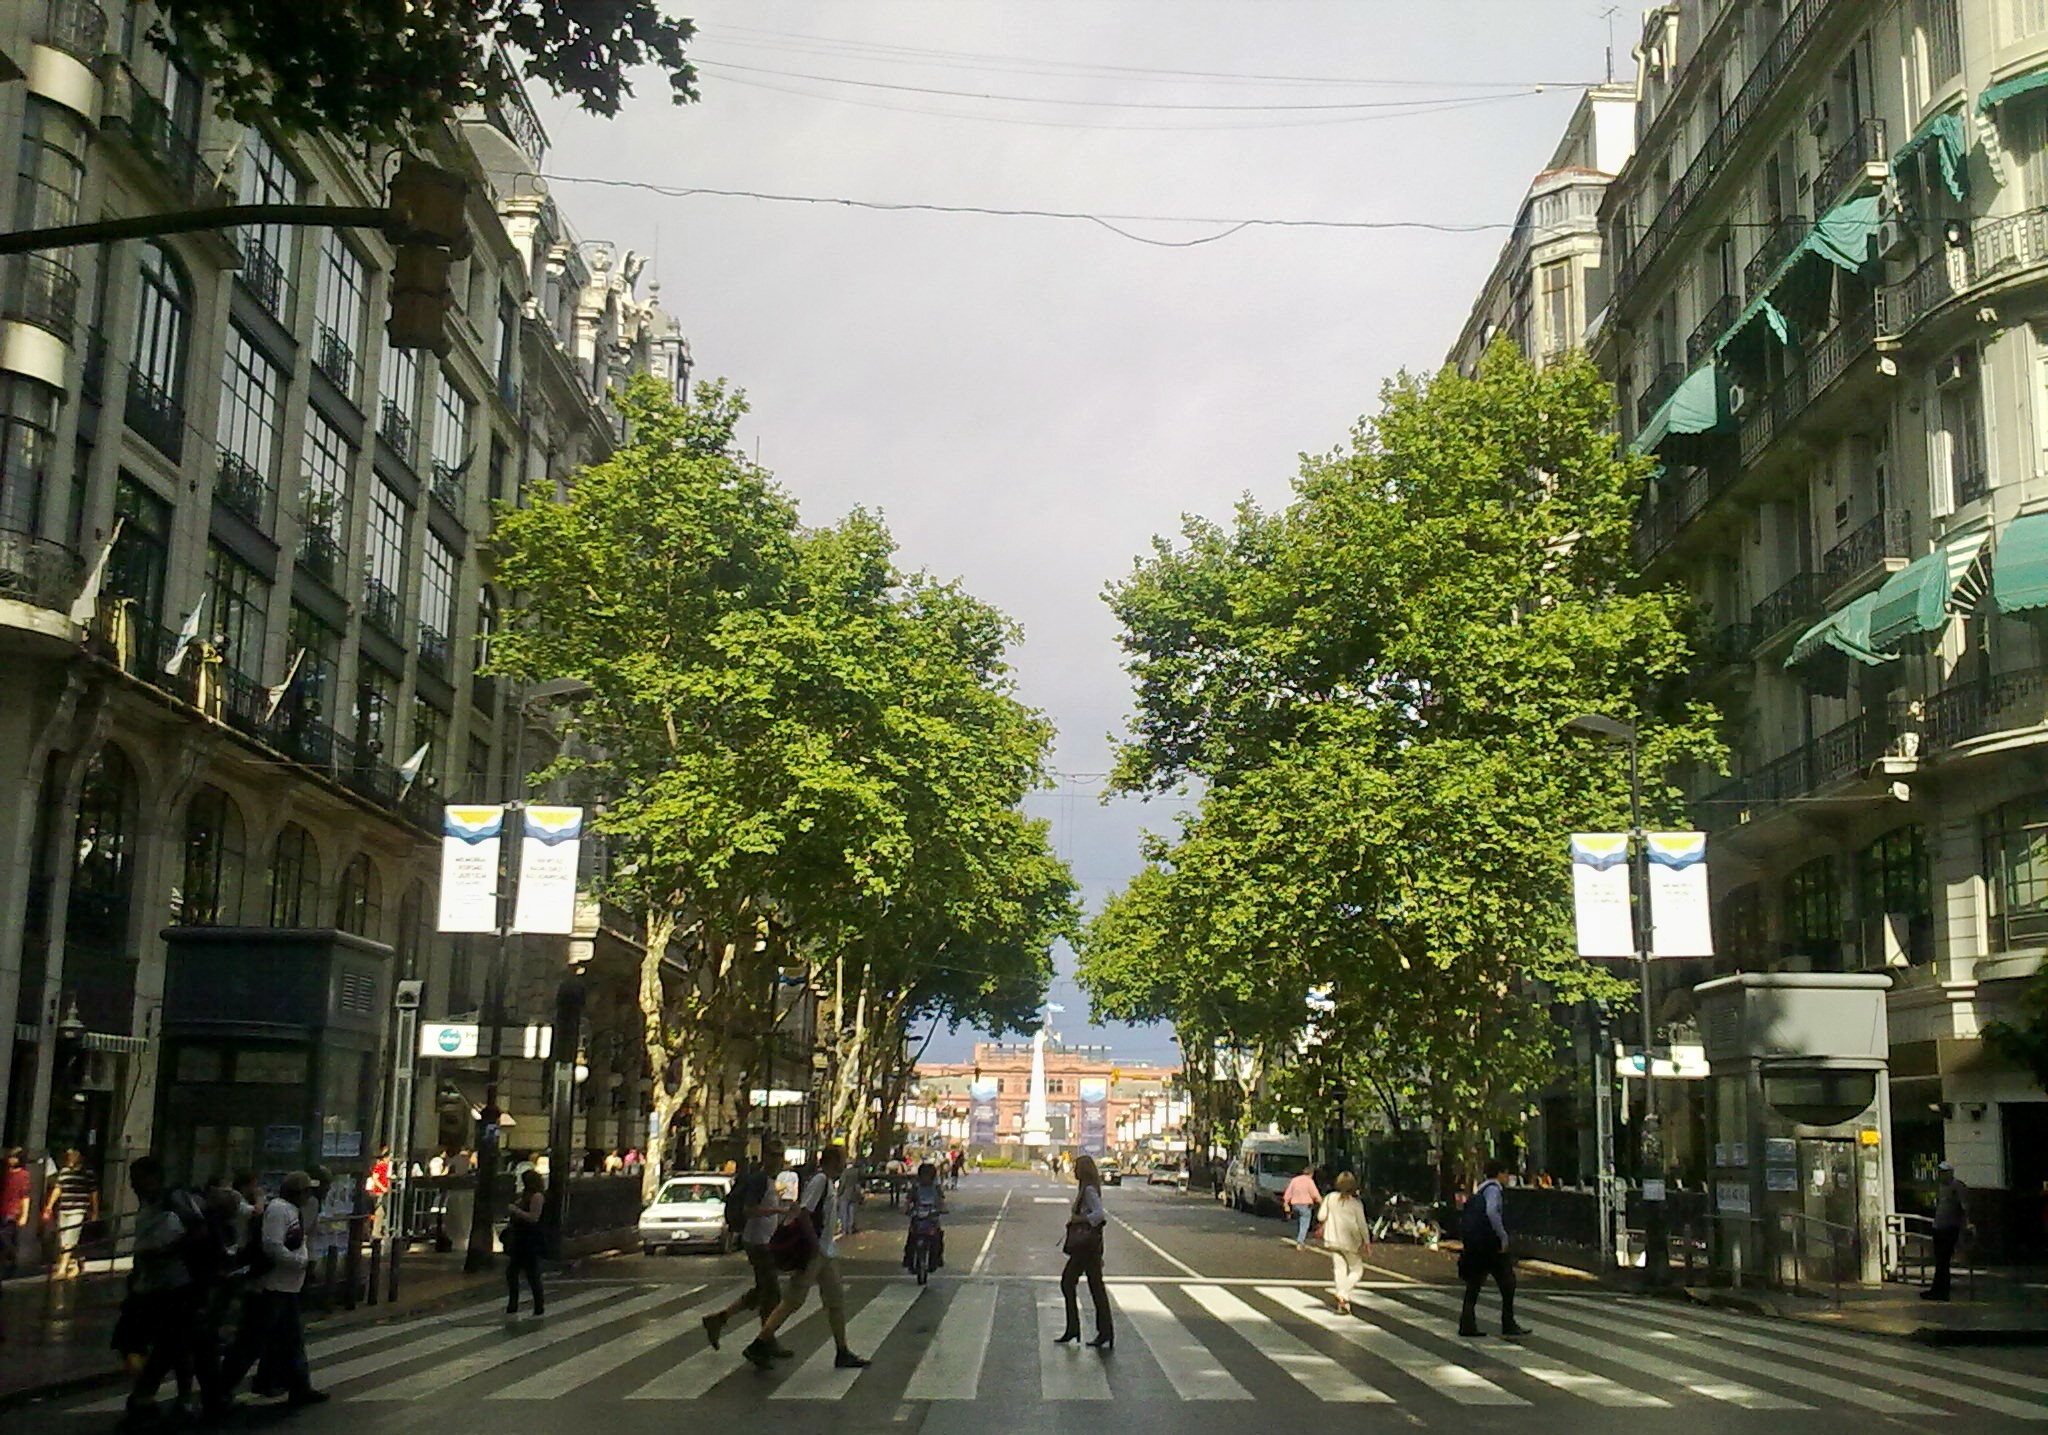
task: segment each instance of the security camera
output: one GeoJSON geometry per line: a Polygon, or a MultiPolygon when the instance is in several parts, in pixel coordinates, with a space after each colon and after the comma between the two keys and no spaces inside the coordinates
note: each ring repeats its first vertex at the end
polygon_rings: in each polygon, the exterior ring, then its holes
{"type": "Polygon", "coordinates": [[[401,980],[396,985],[394,1000],[394,1007],[400,1011],[416,1011],[420,1008],[423,992],[424,982],[419,980],[401,980]]]}

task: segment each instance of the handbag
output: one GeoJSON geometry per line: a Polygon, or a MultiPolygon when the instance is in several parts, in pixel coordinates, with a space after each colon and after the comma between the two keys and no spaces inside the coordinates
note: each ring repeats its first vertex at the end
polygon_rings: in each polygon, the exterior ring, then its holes
{"type": "Polygon", "coordinates": [[[1086,1257],[1100,1253],[1103,1242],[1102,1228],[1078,1216],[1070,1217],[1066,1225],[1062,1247],[1063,1253],[1071,1257],[1086,1257]]]}
{"type": "MultiPolygon", "coordinates": [[[[767,1250],[778,1269],[792,1273],[805,1269],[820,1249],[820,1243],[810,1224],[790,1218],[779,1225],[767,1244],[767,1250]]],[[[822,1228],[824,1206],[831,1198],[832,1189],[829,1183],[813,1210],[809,1207],[800,1208],[812,1215],[815,1226],[822,1228]]]]}

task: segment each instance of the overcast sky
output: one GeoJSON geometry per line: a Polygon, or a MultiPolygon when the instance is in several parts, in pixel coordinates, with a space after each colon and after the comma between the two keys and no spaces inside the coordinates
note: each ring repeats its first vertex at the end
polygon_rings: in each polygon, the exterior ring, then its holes
{"type": "MultiPolygon", "coordinates": [[[[1503,234],[1256,226],[1204,244],[1226,224],[1116,220],[1142,244],[1087,220],[872,210],[568,183],[570,177],[883,202],[1140,216],[1506,224],[1557,140],[1582,84],[1602,78],[1610,5],[1588,0],[664,0],[700,22],[701,104],[673,109],[653,74],[619,118],[605,122],[543,100],[555,194],[580,237],[653,253],[663,302],[686,326],[700,376],[727,376],[748,392],[761,458],[820,524],[858,503],[882,509],[909,565],[954,577],[1022,622],[1028,639],[1016,658],[1022,696],[1057,722],[1062,788],[1035,800],[1094,906],[1136,871],[1141,830],[1172,831],[1174,805],[1097,800],[1131,693],[1101,589],[1186,512],[1225,517],[1240,494],[1282,502],[1301,453],[1338,446],[1393,372],[1440,363],[1504,238],[1503,234]]],[[[1111,1042],[1124,1059],[1175,1059],[1169,1032],[1086,1029],[1086,999],[1061,980],[1068,1040],[1111,1042]]],[[[1621,71],[1640,0],[1614,20],[1621,71]]],[[[963,1052],[966,1034],[934,1045],[934,1056],[963,1052]]]]}

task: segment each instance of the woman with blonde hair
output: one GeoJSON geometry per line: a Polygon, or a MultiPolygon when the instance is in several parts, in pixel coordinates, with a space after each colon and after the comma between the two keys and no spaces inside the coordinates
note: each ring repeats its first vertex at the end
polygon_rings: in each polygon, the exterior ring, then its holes
{"type": "Polygon", "coordinates": [[[1331,1191],[1323,1197],[1318,1214],[1323,1234],[1323,1243],[1333,1262],[1333,1285],[1337,1312],[1342,1316],[1350,1314],[1350,1296],[1363,1276],[1365,1260],[1370,1251],[1369,1229],[1363,1204],[1358,1195],[1358,1181],[1352,1173],[1346,1172],[1338,1176],[1331,1191]]]}
{"type": "Polygon", "coordinates": [[[1107,1354],[1113,1349],[1114,1340],[1111,1309],[1103,1276],[1103,1234],[1108,1218],[1102,1199],[1100,1171],[1093,1156],[1082,1154],[1072,1165],[1078,1189],[1066,1223],[1063,1247],[1067,1260],[1061,1279],[1066,1318],[1065,1330],[1055,1343],[1067,1344],[1080,1340],[1077,1286],[1085,1274],[1094,1308],[1096,1336],[1088,1345],[1107,1354]]]}

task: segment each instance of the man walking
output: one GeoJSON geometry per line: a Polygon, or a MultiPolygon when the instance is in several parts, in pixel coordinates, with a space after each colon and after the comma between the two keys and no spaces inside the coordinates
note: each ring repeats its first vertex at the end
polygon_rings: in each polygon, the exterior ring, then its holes
{"type": "Polygon", "coordinates": [[[788,1293],[763,1323],[759,1336],[742,1351],[746,1359],[764,1369],[775,1359],[774,1333],[800,1309],[811,1287],[817,1287],[836,1346],[835,1368],[860,1369],[870,1364],[848,1346],[843,1286],[838,1265],[838,1240],[842,1232],[844,1200],[840,1184],[848,1163],[844,1146],[833,1145],[821,1155],[820,1168],[805,1187],[793,1219],[805,1233],[809,1247],[808,1260],[794,1273],[788,1293]]]}
{"type": "Polygon", "coordinates": [[[1308,1165],[1304,1164],[1298,1172],[1289,1182],[1283,1193],[1283,1203],[1297,1220],[1294,1242],[1296,1250],[1304,1250],[1322,1195],[1308,1165]]]}
{"type": "Polygon", "coordinates": [[[1933,1217],[1933,1250],[1935,1271],[1932,1283],[1922,1294],[1923,1299],[1945,1301],[1951,1300],[1951,1277],[1954,1252],[1970,1226],[1967,1209],[1968,1188],[1956,1175],[1952,1163],[1943,1160],[1937,1168],[1939,1182],[1936,1207],[1933,1217]]]}
{"type": "Polygon", "coordinates": [[[324,1402],[329,1396],[311,1387],[301,1322],[300,1301],[310,1257],[302,1208],[313,1188],[307,1172],[295,1171],[283,1178],[278,1195],[265,1202],[256,1226],[264,1268],[246,1305],[234,1344],[223,1363],[221,1390],[225,1398],[262,1355],[272,1354],[284,1372],[290,1403],[295,1406],[324,1402]]]}
{"type": "Polygon", "coordinates": [[[131,1428],[156,1418],[156,1394],[166,1374],[175,1374],[181,1412],[190,1417],[195,1375],[193,1342],[199,1311],[186,1245],[203,1239],[203,1228],[188,1193],[180,1192],[184,1204],[175,1204],[166,1187],[161,1161],[146,1154],[130,1164],[129,1183],[138,1203],[129,1290],[121,1315],[130,1343],[118,1347],[144,1358],[127,1400],[123,1428],[131,1428]]]}
{"type": "MultiPolygon", "coordinates": [[[[704,1316],[702,1324],[712,1347],[717,1350],[725,1325],[736,1316],[751,1310],[764,1324],[781,1303],[779,1273],[769,1244],[788,1210],[795,1204],[793,1195],[787,1206],[778,1197],[778,1181],[787,1159],[777,1157],[774,1180],[759,1158],[749,1158],[747,1171],[739,1177],[735,1200],[745,1216],[739,1237],[755,1283],[723,1309],[704,1316]]],[[[771,1355],[780,1358],[792,1357],[794,1352],[771,1340],[771,1355]]]]}
{"type": "Polygon", "coordinates": [[[1468,1200],[1461,1214],[1460,1231],[1463,1246],[1457,1272],[1466,1285],[1458,1335],[1475,1338],[1484,1335],[1477,1322],[1476,1309],[1480,1291],[1491,1277],[1501,1296],[1503,1336],[1521,1336],[1529,1333],[1514,1318],[1516,1279],[1502,1212],[1502,1187],[1500,1178],[1505,1166],[1499,1160],[1489,1160],[1484,1167],[1485,1179],[1468,1200]]]}

